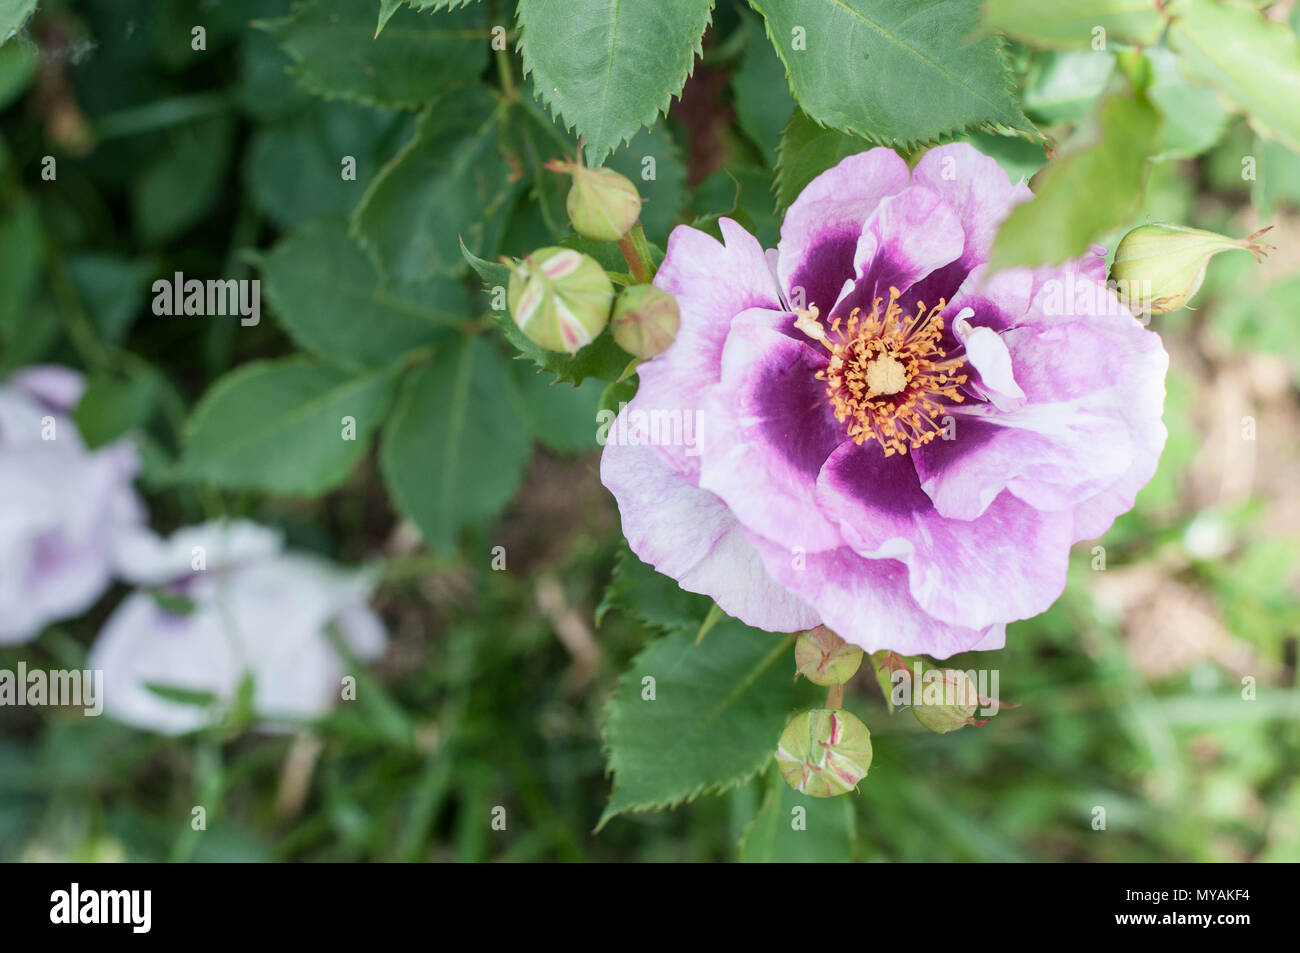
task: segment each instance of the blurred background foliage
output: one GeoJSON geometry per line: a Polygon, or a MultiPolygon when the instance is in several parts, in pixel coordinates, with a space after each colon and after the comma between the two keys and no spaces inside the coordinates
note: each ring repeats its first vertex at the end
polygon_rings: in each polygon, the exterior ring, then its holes
{"type": "MultiPolygon", "coordinates": [[[[348,252],[308,245],[278,291],[267,263],[305,241],[344,242],[341,220],[411,141],[421,121],[412,110],[318,97],[285,70],[292,61],[272,31],[248,25],[290,13],[282,0],[51,0],[0,54],[0,374],[39,360],[85,368],[92,384],[77,420],[93,444],[131,433],[147,457],[143,483],[159,530],[219,515],[247,515],[285,529],[292,544],[351,562],[383,555],[386,578],[376,601],[393,637],[388,655],[361,678],[357,700],[296,735],[251,734],[240,721],[172,740],[61,709],[0,710],[0,860],[728,860],[763,836],[761,806],[784,813],[791,794],[773,774],[662,813],[622,815],[592,834],[609,792],[601,746],[602,709],[619,675],[650,637],[645,626],[615,608],[592,623],[620,549],[617,510],[598,482],[594,424],[601,384],[548,389],[495,338],[492,357],[509,370],[502,413],[532,437],[502,504],[428,552],[387,495],[374,452],[339,487],[320,496],[220,489],[178,474],[183,422],[214,380],[248,361],[294,353],[293,298],[348,252]],[[149,283],[173,273],[263,278],[269,317],[247,329],[233,319],[153,317],[149,283]],[[509,571],[493,572],[485,553],[504,545],[509,571]],[[339,156],[357,157],[357,181],[340,180],[339,156]],[[192,806],[207,807],[208,831],[190,830],[192,806]],[[206,25],[207,52],[191,50],[191,26],[206,25]],[[58,160],[56,181],[39,178],[45,155],[58,160]],[[499,804],[511,820],[503,832],[487,823],[499,804]]],[[[1242,236],[1270,223],[1277,252],[1261,267],[1244,255],[1217,258],[1192,308],[1153,319],[1172,357],[1166,420],[1171,434],[1157,476],[1104,539],[1104,571],[1089,543],[1078,546],[1067,593],[1049,613],[1011,626],[1005,652],[956,663],[999,667],[1002,699],[1019,703],[984,726],[939,737],[887,709],[870,679],[855,679],[845,703],[872,727],[876,761],[859,794],[835,801],[846,833],[815,856],[879,860],[1300,860],[1300,692],[1296,676],[1300,529],[1300,155],[1255,133],[1154,49],[1152,95],[1168,117],[1141,207],[1105,244],[1142,221],[1173,221],[1242,236]],[[1107,830],[1092,829],[1094,807],[1106,807],[1107,830]],[[1254,701],[1241,700],[1244,677],[1257,681],[1254,701]],[[1256,439],[1242,439],[1242,418],[1255,419],[1256,439]]],[[[608,160],[644,188],[646,233],[661,246],[672,224],[733,216],[774,245],[779,210],[818,170],[870,145],[793,113],[783,70],[750,13],[721,0],[692,78],[668,117],[608,160]],[[643,157],[655,157],[656,179],[640,179],[643,157]]],[[[522,253],[564,237],[559,191],[534,168],[574,144],[523,94],[484,155],[509,167],[499,222],[465,221],[464,235],[484,258],[522,253]]],[[[1013,42],[1006,49],[1025,112],[1056,146],[1092,135],[1097,104],[1117,70],[1114,52],[1036,50],[1013,42]]],[[[0,666],[76,667],[119,591],[85,618],[53,628],[28,646],[0,649],[0,666]]],[[[980,132],[969,137],[1016,176],[1031,176],[1048,161],[1042,144],[980,132]]],[[[445,280],[429,298],[466,321],[488,312],[451,246],[445,280]]],[[[479,52],[460,64],[484,90],[522,81],[479,52]]],[[[511,22],[502,5],[490,5],[485,23],[511,22]]]]}

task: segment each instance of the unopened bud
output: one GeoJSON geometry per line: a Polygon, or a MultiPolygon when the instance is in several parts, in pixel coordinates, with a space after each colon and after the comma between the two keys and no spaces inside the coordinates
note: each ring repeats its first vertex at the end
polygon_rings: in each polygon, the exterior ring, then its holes
{"type": "Polygon", "coordinates": [[[859,647],[847,643],[823,624],[812,629],[799,633],[795,643],[795,660],[798,674],[805,676],[814,684],[822,686],[842,685],[848,682],[860,667],[864,653],[859,647]]]}
{"type": "Polygon", "coordinates": [[[652,285],[634,285],[626,288],[616,300],[613,316],[613,336],[621,348],[636,357],[646,360],[661,353],[673,343],[680,325],[680,311],[675,298],[670,294],[652,285]]]}
{"type": "Polygon", "coordinates": [[[1249,251],[1259,262],[1272,247],[1254,241],[1269,228],[1263,229],[1244,239],[1234,239],[1212,232],[1168,224],[1152,224],[1138,227],[1128,232],[1119,243],[1110,274],[1122,301],[1136,314],[1164,314],[1182,307],[1201,287],[1210,259],[1221,252],[1236,249],[1249,251]]]}
{"type": "Polygon", "coordinates": [[[869,729],[855,716],[841,709],[814,709],[795,716],[782,733],[776,755],[779,769],[786,782],[797,791],[815,797],[831,797],[853,790],[867,774],[872,760],[872,748],[869,729]]]}
{"type": "Polygon", "coordinates": [[[564,247],[549,247],[533,252],[513,267],[509,281],[508,304],[515,323],[529,339],[548,350],[574,353],[592,341],[606,327],[614,294],[613,285],[599,263],[582,253],[564,247]]]}
{"type": "Polygon", "coordinates": [[[588,169],[579,162],[564,162],[554,161],[545,166],[552,171],[569,174],[573,181],[567,199],[567,208],[574,230],[580,235],[602,241],[617,241],[627,234],[639,218],[642,201],[634,184],[624,176],[608,168],[588,169]]]}
{"type": "Polygon", "coordinates": [[[923,685],[914,685],[911,711],[923,726],[935,733],[947,733],[973,723],[978,701],[978,690],[976,684],[966,672],[956,669],[931,669],[925,672],[923,685]]]}

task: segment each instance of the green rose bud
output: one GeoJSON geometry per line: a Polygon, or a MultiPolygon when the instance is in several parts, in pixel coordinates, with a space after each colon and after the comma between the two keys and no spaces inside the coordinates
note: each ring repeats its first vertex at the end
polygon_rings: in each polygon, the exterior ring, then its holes
{"type": "Polygon", "coordinates": [[[567,208],[574,230],[585,237],[603,241],[618,241],[628,233],[639,218],[642,200],[634,184],[624,176],[608,168],[588,169],[579,162],[564,162],[554,161],[545,166],[552,171],[570,175],[573,181],[567,199],[567,208]]]}
{"type": "Polygon", "coordinates": [[[1200,288],[1210,259],[1221,252],[1236,249],[1249,251],[1259,262],[1272,246],[1260,244],[1255,241],[1267,228],[1244,239],[1233,239],[1212,232],[1168,224],[1153,224],[1138,227],[1128,232],[1118,246],[1110,274],[1122,301],[1136,314],[1164,314],[1182,307],[1200,288]]]}
{"type": "Polygon", "coordinates": [[[637,358],[648,359],[661,353],[672,344],[680,325],[680,311],[673,296],[652,285],[634,285],[626,288],[619,296],[614,306],[613,321],[613,336],[621,348],[637,358]]]}
{"type": "Polygon", "coordinates": [[[798,674],[805,676],[816,685],[825,686],[844,685],[858,670],[865,655],[861,649],[846,642],[823,624],[798,634],[795,644],[795,660],[798,674]]]}
{"type": "Polygon", "coordinates": [[[913,685],[913,693],[911,711],[923,726],[935,733],[946,733],[974,723],[974,717],[978,704],[978,690],[975,683],[965,671],[954,669],[929,669],[924,674],[921,685],[913,685]]]}
{"type": "Polygon", "coordinates": [[[795,716],[782,733],[776,754],[779,769],[786,782],[797,791],[815,797],[837,796],[855,788],[867,774],[872,760],[872,748],[869,729],[855,716],[843,710],[815,709],[795,716]]]}
{"type": "Polygon", "coordinates": [[[575,353],[601,333],[608,321],[614,294],[612,283],[599,263],[582,253],[564,247],[549,247],[533,252],[513,267],[508,286],[508,304],[515,323],[529,339],[548,350],[575,353]]]}

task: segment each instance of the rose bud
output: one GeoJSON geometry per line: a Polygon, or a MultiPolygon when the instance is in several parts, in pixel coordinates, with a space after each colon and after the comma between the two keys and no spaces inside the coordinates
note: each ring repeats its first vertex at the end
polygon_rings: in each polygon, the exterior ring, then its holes
{"type": "Polygon", "coordinates": [[[617,241],[627,234],[639,218],[642,200],[634,184],[624,176],[608,168],[588,169],[579,162],[556,162],[546,164],[551,171],[568,174],[574,179],[567,198],[567,208],[574,230],[579,234],[592,239],[604,241],[617,241]]]}
{"type": "Polygon", "coordinates": [[[1138,227],[1128,232],[1118,245],[1109,277],[1117,284],[1118,295],[1134,313],[1164,314],[1182,307],[1200,288],[1210,259],[1221,252],[1236,249],[1249,251],[1259,262],[1272,247],[1255,241],[1267,228],[1244,239],[1234,239],[1212,232],[1169,224],[1152,224],[1138,227]]]}
{"type": "Polygon", "coordinates": [[[636,357],[646,359],[659,355],[672,344],[680,325],[680,313],[676,300],[668,293],[652,285],[630,285],[619,296],[615,303],[613,317],[613,336],[621,348],[636,357]]]}
{"type": "Polygon", "coordinates": [[[864,653],[859,647],[846,643],[823,624],[798,634],[795,645],[795,658],[798,674],[803,675],[816,685],[823,686],[844,685],[856,673],[861,664],[864,653]]]}
{"type": "Polygon", "coordinates": [[[547,350],[575,353],[594,339],[607,325],[614,292],[613,285],[599,263],[582,253],[564,247],[547,247],[531,253],[513,267],[509,283],[508,302],[513,320],[528,338],[547,350]]]}
{"type": "Polygon", "coordinates": [[[927,671],[924,685],[914,685],[911,711],[923,726],[935,733],[947,733],[975,723],[973,718],[978,704],[978,691],[975,683],[965,671],[954,669],[942,669],[942,702],[936,705],[918,704],[925,702],[930,691],[941,687],[931,682],[927,671]]]}
{"type": "Polygon", "coordinates": [[[779,740],[776,758],[782,776],[793,789],[814,797],[832,797],[852,790],[867,775],[872,759],[872,748],[869,729],[855,716],[841,709],[815,709],[797,715],[788,723],[779,740]]]}

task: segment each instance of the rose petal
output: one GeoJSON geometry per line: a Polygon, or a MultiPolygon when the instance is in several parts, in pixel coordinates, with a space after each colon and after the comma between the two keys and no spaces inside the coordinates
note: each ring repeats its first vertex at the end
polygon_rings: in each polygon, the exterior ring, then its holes
{"type": "Polygon", "coordinates": [[[942,620],[976,628],[1033,616],[1049,607],[1064,589],[1073,519],[1069,512],[1043,513],[1004,492],[974,521],[946,519],[937,514],[908,459],[899,455],[886,457],[877,446],[846,443],[829,458],[818,482],[818,506],[824,514],[837,522],[846,540],[857,554],[874,559],[895,558],[907,565],[910,594],[926,612],[942,620]]]}
{"type": "Polygon", "coordinates": [[[783,288],[792,304],[799,307],[796,297],[802,298],[804,308],[815,304],[823,315],[828,315],[845,279],[852,276],[853,254],[866,222],[884,197],[901,192],[908,184],[909,174],[906,164],[892,149],[878,148],[847,158],[814,179],[791,205],[783,222],[778,247],[778,271],[783,288]]]}
{"type": "Polygon", "coordinates": [[[788,632],[813,627],[819,620],[817,614],[799,599],[772,581],[740,524],[717,495],[692,485],[656,447],[606,444],[601,461],[601,480],[618,501],[624,535],[637,556],[660,572],[673,578],[686,590],[710,596],[724,611],[749,625],[771,631],[788,632]]]}

